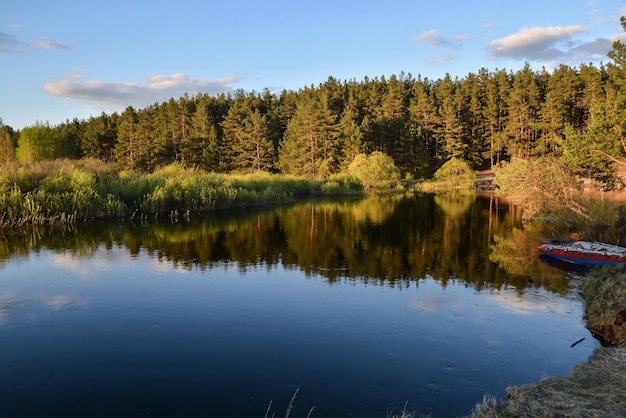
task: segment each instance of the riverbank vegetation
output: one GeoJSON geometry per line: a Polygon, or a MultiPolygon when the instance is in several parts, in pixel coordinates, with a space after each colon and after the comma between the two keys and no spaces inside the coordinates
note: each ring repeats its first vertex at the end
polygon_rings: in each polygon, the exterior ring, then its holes
{"type": "Polygon", "coordinates": [[[587,327],[607,345],[598,348],[586,363],[575,366],[568,377],[549,377],[533,384],[507,388],[507,398],[499,404],[493,397],[487,397],[468,418],[500,418],[528,416],[555,416],[577,418],[626,416],[626,401],[622,390],[618,390],[626,385],[626,350],[624,336],[625,324],[616,322],[616,311],[626,308],[626,271],[622,268],[604,268],[593,270],[580,289],[584,297],[587,327]]]}
{"type": "Polygon", "coordinates": [[[626,417],[626,401],[621,388],[626,382],[626,348],[599,347],[587,362],[575,366],[569,376],[559,377],[548,377],[538,382],[527,385],[507,388],[507,398],[499,404],[493,397],[486,397],[482,403],[476,406],[475,411],[467,418],[507,418],[530,417],[558,417],[577,418],[600,417],[626,417]]]}
{"type": "Polygon", "coordinates": [[[69,223],[79,220],[119,217],[156,217],[164,215],[176,218],[210,210],[282,204],[307,196],[362,194],[363,188],[360,180],[347,174],[332,176],[325,180],[318,180],[260,172],[236,175],[205,172],[199,169],[186,168],[177,162],[151,173],[140,173],[128,170],[120,170],[93,159],[84,159],[79,161],[63,160],[41,161],[27,167],[19,164],[5,165],[0,172],[0,226],[17,226],[27,224],[46,224],[69,223]]]}
{"type": "Polygon", "coordinates": [[[468,162],[453,157],[441,166],[433,175],[433,180],[422,182],[415,185],[415,189],[419,190],[433,192],[446,192],[462,190],[474,190],[476,186],[476,174],[468,162]]]}
{"type": "Polygon", "coordinates": [[[562,161],[551,157],[545,157],[532,160],[512,159],[510,163],[504,163],[493,169],[495,176],[494,182],[498,193],[505,196],[523,209],[523,217],[527,219],[539,218],[552,220],[553,229],[549,238],[557,240],[569,238],[602,241],[617,244],[625,243],[626,237],[626,213],[620,204],[596,198],[585,191],[584,186],[571,168],[562,161]]]}

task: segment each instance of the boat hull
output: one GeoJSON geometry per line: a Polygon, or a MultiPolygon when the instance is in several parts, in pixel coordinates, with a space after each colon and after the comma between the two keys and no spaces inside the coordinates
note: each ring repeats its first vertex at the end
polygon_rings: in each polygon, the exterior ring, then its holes
{"type": "MultiPolygon", "coordinates": [[[[613,266],[626,265],[626,252],[616,252],[614,249],[622,247],[608,246],[602,247],[602,244],[595,244],[597,247],[591,250],[578,243],[569,245],[565,244],[545,244],[539,247],[539,250],[542,255],[550,257],[560,261],[587,266],[613,266]],[[612,249],[607,249],[603,250],[604,247],[612,249]]],[[[588,244],[593,245],[593,243],[588,244]]]]}

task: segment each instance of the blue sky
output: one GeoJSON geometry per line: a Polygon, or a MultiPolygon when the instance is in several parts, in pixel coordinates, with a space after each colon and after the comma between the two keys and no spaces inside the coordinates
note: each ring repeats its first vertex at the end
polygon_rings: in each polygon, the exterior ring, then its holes
{"type": "Polygon", "coordinates": [[[83,119],[105,112],[122,111],[128,104],[140,108],[185,94],[230,92],[239,89],[250,91],[296,89],[322,83],[330,76],[342,81],[387,76],[403,72],[439,80],[447,73],[461,78],[482,68],[516,70],[528,62],[535,71],[544,66],[549,70],[560,63],[575,66],[585,63],[607,62],[606,54],[615,40],[626,41],[618,16],[626,13],[626,4],[613,0],[582,1],[572,0],[478,1],[474,2],[443,0],[422,1],[396,0],[379,1],[319,0],[306,2],[273,0],[186,1],[182,2],[115,0],[94,3],[83,1],[39,1],[19,0],[0,3],[0,116],[6,124],[18,130],[39,121],[54,125],[69,119],[83,119]]]}

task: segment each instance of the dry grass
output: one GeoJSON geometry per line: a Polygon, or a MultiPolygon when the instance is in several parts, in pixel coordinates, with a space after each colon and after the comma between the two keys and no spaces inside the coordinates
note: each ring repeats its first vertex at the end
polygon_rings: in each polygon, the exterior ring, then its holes
{"type": "Polygon", "coordinates": [[[550,377],[529,385],[507,388],[507,398],[501,403],[497,404],[493,398],[487,398],[477,406],[470,418],[545,417],[579,418],[600,417],[626,417],[626,348],[599,347],[587,362],[574,367],[569,377],[550,377]]]}

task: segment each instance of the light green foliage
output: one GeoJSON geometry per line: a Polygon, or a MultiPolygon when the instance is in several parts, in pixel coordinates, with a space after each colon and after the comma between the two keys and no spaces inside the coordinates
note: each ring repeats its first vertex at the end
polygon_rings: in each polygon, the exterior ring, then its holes
{"type": "Polygon", "coordinates": [[[348,175],[336,175],[326,182],[298,177],[278,175],[258,171],[248,175],[228,175],[184,167],[181,163],[174,163],[153,173],[143,174],[131,171],[114,172],[110,167],[92,167],[92,160],[82,160],[75,163],[66,162],[33,164],[33,170],[25,170],[21,167],[0,170],[0,227],[27,224],[65,223],[88,219],[126,216],[137,217],[155,216],[166,214],[177,217],[219,209],[271,205],[292,202],[303,196],[332,195],[353,195],[362,193],[362,185],[358,179],[348,175]]]}
{"type": "Polygon", "coordinates": [[[493,169],[495,176],[494,183],[498,188],[498,193],[508,197],[515,203],[524,208],[524,218],[531,218],[541,216],[557,216],[564,222],[568,222],[579,227],[583,223],[591,225],[604,221],[596,217],[597,211],[590,210],[594,207],[582,192],[582,187],[571,170],[557,159],[547,157],[528,160],[515,158],[509,163],[504,163],[500,166],[493,169]]]}
{"type": "Polygon", "coordinates": [[[3,124],[1,117],[0,119],[0,164],[9,164],[15,160],[15,144],[13,138],[14,133],[13,129],[3,124]]]}
{"type": "Polygon", "coordinates": [[[371,190],[375,188],[381,189],[385,188],[389,189],[397,186],[400,179],[400,171],[396,166],[392,158],[382,152],[376,151],[369,155],[363,154],[358,154],[348,168],[348,173],[360,179],[366,190],[371,190]]]}
{"type": "Polygon", "coordinates": [[[444,182],[449,188],[458,189],[470,189],[475,187],[476,174],[469,164],[464,160],[456,158],[451,158],[438,169],[434,174],[434,179],[438,182],[444,182]]]}
{"type": "Polygon", "coordinates": [[[364,190],[363,183],[358,177],[348,174],[343,173],[330,176],[323,184],[321,189],[325,194],[332,195],[362,194],[364,190]]]}
{"type": "Polygon", "coordinates": [[[65,134],[60,130],[54,129],[47,123],[42,123],[38,122],[34,125],[23,129],[19,136],[16,154],[17,160],[23,164],[31,164],[38,161],[64,158],[73,156],[74,152],[72,143],[73,137],[65,134]]]}
{"type": "Polygon", "coordinates": [[[55,148],[55,136],[53,131],[49,124],[43,124],[38,122],[34,125],[23,129],[20,134],[16,154],[17,160],[24,164],[28,164],[45,159],[51,159],[56,157],[55,148]]]}

